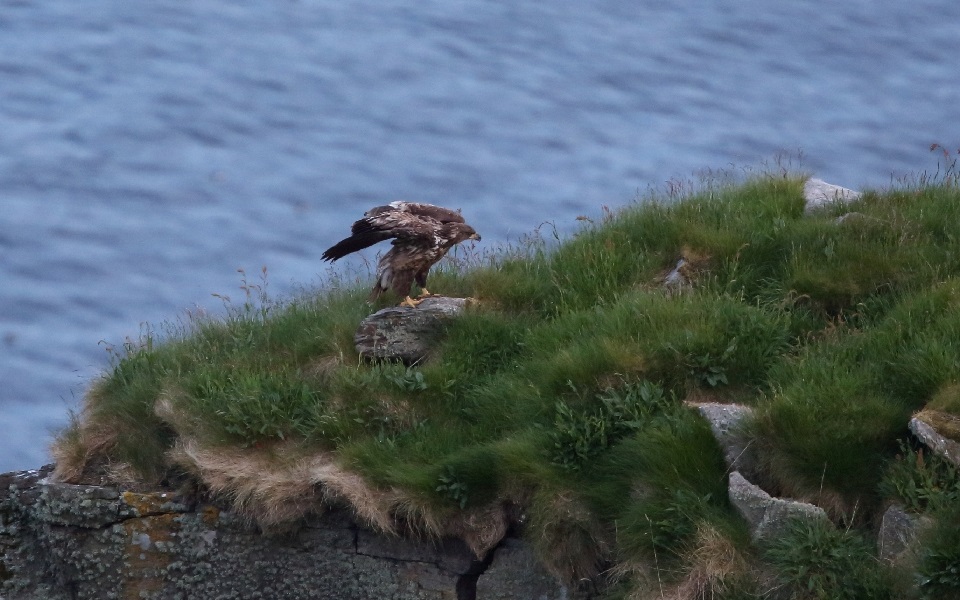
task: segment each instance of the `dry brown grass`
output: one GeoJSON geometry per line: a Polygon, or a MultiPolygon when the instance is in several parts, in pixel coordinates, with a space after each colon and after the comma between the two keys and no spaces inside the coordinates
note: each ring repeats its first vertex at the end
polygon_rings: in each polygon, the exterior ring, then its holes
{"type": "Polygon", "coordinates": [[[324,380],[339,368],[343,366],[345,362],[343,353],[335,355],[326,355],[315,359],[309,362],[303,369],[303,375],[305,379],[324,380]]]}
{"type": "Polygon", "coordinates": [[[170,454],[171,462],[185,469],[205,484],[212,494],[230,499],[236,511],[256,522],[265,531],[282,530],[295,525],[309,515],[322,513],[329,505],[348,506],[361,524],[384,533],[434,538],[455,537],[463,540],[477,557],[482,558],[504,538],[510,525],[508,502],[501,500],[471,510],[440,512],[399,489],[383,489],[372,486],[364,478],[341,467],[332,454],[325,452],[307,452],[294,443],[278,444],[269,449],[244,449],[233,447],[208,448],[182,438],[170,454]]]}
{"type": "Polygon", "coordinates": [[[52,477],[56,481],[71,483],[80,483],[86,481],[85,477],[89,477],[92,465],[98,458],[110,455],[109,451],[116,443],[120,429],[113,419],[93,418],[91,412],[98,401],[98,397],[103,394],[102,385],[95,383],[86,395],[82,412],[78,415],[72,415],[70,425],[60,433],[51,446],[51,454],[56,465],[52,477]]]}
{"type": "Polygon", "coordinates": [[[329,453],[306,453],[294,443],[277,444],[268,450],[231,447],[205,447],[194,441],[180,439],[170,454],[170,461],[196,476],[213,494],[229,498],[238,512],[251,518],[264,530],[282,529],[298,522],[310,514],[322,513],[327,504],[344,504],[350,506],[362,523],[384,532],[396,532],[390,509],[399,502],[398,492],[375,489],[359,476],[340,468],[329,453]]]}
{"type": "Polygon", "coordinates": [[[739,551],[731,540],[716,528],[706,523],[701,523],[697,530],[696,537],[682,557],[683,571],[663,570],[656,560],[648,561],[627,560],[619,563],[607,573],[614,580],[630,580],[631,589],[626,600],[712,600],[729,591],[732,586],[754,576],[748,558],[739,551]]]}
{"type": "Polygon", "coordinates": [[[655,564],[647,561],[631,559],[632,560],[622,560],[611,567],[605,574],[611,583],[629,581],[629,593],[625,595],[625,600],[648,600],[665,598],[666,589],[655,564]]]}
{"type": "Polygon", "coordinates": [[[582,580],[595,578],[609,558],[612,545],[595,516],[569,491],[539,490],[534,501],[541,505],[531,520],[529,533],[545,566],[556,576],[570,585],[582,580]]]}
{"type": "MultiPolygon", "coordinates": [[[[441,511],[406,492],[374,487],[362,477],[342,467],[331,453],[305,449],[293,442],[276,443],[268,447],[242,448],[234,446],[208,447],[184,435],[198,425],[186,422],[183,414],[175,409],[171,395],[165,395],[157,405],[156,412],[165,421],[172,424],[182,435],[176,446],[169,454],[171,464],[182,468],[204,483],[212,493],[230,499],[235,509],[253,520],[264,530],[276,530],[292,526],[308,515],[321,513],[328,504],[349,506],[362,524],[382,532],[434,538],[449,536],[461,538],[478,557],[483,557],[503,539],[510,524],[503,499],[482,507],[464,511],[441,511]]],[[[398,419],[409,417],[410,409],[406,400],[393,403],[383,402],[381,409],[392,414],[398,419]]]]}
{"type": "Polygon", "coordinates": [[[709,524],[702,523],[698,528],[696,538],[684,560],[687,570],[683,579],[667,598],[674,600],[712,600],[727,591],[733,581],[749,575],[749,564],[747,560],[728,537],[709,524]]]}
{"type": "Polygon", "coordinates": [[[681,250],[681,258],[686,262],[681,269],[682,274],[690,281],[695,281],[704,273],[709,271],[713,265],[714,259],[710,254],[696,250],[686,245],[681,250]]]}
{"type": "Polygon", "coordinates": [[[960,442],[960,417],[951,413],[937,410],[925,409],[914,415],[915,418],[931,426],[939,434],[956,442],[960,442]]]}
{"type": "Polygon", "coordinates": [[[714,260],[711,255],[694,250],[688,246],[684,246],[676,263],[660,272],[654,280],[643,287],[647,289],[660,289],[666,286],[668,293],[677,293],[694,289],[699,282],[709,275],[714,266],[714,260]]]}
{"type": "Polygon", "coordinates": [[[116,429],[99,422],[93,422],[89,420],[75,420],[66,430],[61,433],[51,446],[50,451],[56,465],[52,477],[56,481],[71,483],[80,483],[96,457],[104,455],[114,445],[116,438],[116,429]]]}
{"type": "Polygon", "coordinates": [[[180,388],[167,386],[163,390],[153,408],[156,416],[169,425],[182,436],[196,435],[198,430],[202,428],[202,424],[196,419],[190,419],[187,413],[176,409],[177,400],[183,396],[184,392],[180,388]]]}
{"type": "MultiPolygon", "coordinates": [[[[441,515],[431,509],[420,511],[417,521],[425,526],[425,532],[434,538],[445,537],[455,537],[463,540],[475,555],[481,559],[504,539],[511,523],[504,501],[496,501],[486,505],[470,509],[449,512],[441,515]]],[[[408,514],[407,523],[413,523],[408,514]]]]}
{"type": "MultiPolygon", "coordinates": [[[[163,390],[154,408],[155,415],[178,432],[178,439],[166,456],[168,468],[185,470],[213,495],[228,499],[235,511],[254,522],[264,531],[281,531],[294,526],[309,515],[322,513],[331,505],[348,506],[361,524],[381,532],[439,539],[446,536],[461,538],[478,557],[483,557],[503,539],[513,519],[509,508],[517,499],[499,498],[484,506],[466,510],[439,510],[428,502],[396,489],[375,488],[363,478],[338,464],[332,453],[308,449],[294,442],[282,442],[260,447],[204,444],[204,425],[176,407],[183,390],[173,387],[163,390]]],[[[58,438],[52,449],[57,464],[53,477],[62,482],[119,485],[125,488],[143,487],[141,479],[130,465],[119,463],[104,463],[101,459],[117,441],[118,426],[101,418],[90,418],[89,413],[98,405],[98,387],[93,387],[86,398],[85,410],[58,438]]],[[[381,410],[399,420],[410,420],[412,411],[407,400],[390,398],[381,402],[381,410]]],[[[322,371],[334,363],[326,361],[317,367],[322,371]]]]}

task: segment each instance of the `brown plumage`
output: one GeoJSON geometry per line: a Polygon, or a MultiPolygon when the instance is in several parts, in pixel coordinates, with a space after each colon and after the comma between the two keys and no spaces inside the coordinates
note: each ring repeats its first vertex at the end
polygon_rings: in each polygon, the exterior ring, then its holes
{"type": "Polygon", "coordinates": [[[393,238],[392,247],[378,262],[376,282],[371,292],[370,300],[376,300],[386,289],[391,289],[411,307],[417,304],[409,295],[414,280],[421,287],[421,297],[430,294],[426,287],[427,275],[430,268],[444,256],[452,246],[468,239],[480,241],[481,237],[472,227],[467,224],[459,212],[429,204],[398,201],[368,210],[363,217],[352,225],[352,235],[342,240],[324,252],[321,259],[331,262],[384,240],[393,238]]]}

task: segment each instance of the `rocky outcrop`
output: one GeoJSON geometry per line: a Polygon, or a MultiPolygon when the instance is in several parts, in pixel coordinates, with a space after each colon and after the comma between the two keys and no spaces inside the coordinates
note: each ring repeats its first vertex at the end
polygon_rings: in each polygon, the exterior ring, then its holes
{"type": "Polygon", "coordinates": [[[809,214],[821,208],[836,203],[845,203],[853,201],[857,199],[861,196],[860,192],[832,184],[816,178],[811,178],[806,181],[804,185],[803,194],[806,201],[805,212],[809,214]]]}
{"type": "MultiPolygon", "coordinates": [[[[811,504],[772,496],[746,478],[756,476],[758,462],[747,431],[744,426],[753,413],[751,408],[743,405],[702,402],[686,402],[687,406],[698,411],[709,424],[731,470],[728,487],[728,495],[731,503],[746,521],[755,541],[774,538],[781,534],[791,519],[829,519],[823,509],[811,504]]],[[[898,505],[890,505],[882,516],[877,534],[877,550],[879,558],[889,563],[899,563],[910,559],[917,545],[920,532],[931,525],[930,517],[909,513],[898,505]]],[[[960,444],[940,434],[929,424],[918,418],[912,418],[908,427],[919,440],[940,456],[960,465],[960,444]]]]}
{"type": "Polygon", "coordinates": [[[480,600],[517,600],[522,599],[551,600],[566,600],[577,595],[566,589],[558,589],[556,580],[540,566],[531,548],[520,540],[508,538],[498,547],[486,572],[478,579],[476,587],[476,598],[480,600]]]}
{"type": "Polygon", "coordinates": [[[358,526],[347,511],[334,509],[303,523],[298,530],[282,535],[264,535],[243,519],[206,501],[187,502],[172,492],[137,493],[106,487],[50,483],[50,468],[0,475],[0,597],[6,600],[59,599],[291,598],[331,599],[470,600],[477,598],[539,598],[551,600],[577,596],[542,569],[522,540],[507,538],[481,562],[459,539],[412,540],[378,534],[358,526]]]}
{"type": "Polygon", "coordinates": [[[830,522],[824,510],[812,504],[772,497],[759,487],[749,482],[738,471],[730,473],[728,493],[730,501],[747,522],[753,539],[757,541],[776,538],[785,532],[790,521],[796,519],[819,519],[830,522]]]}
{"type": "Polygon", "coordinates": [[[723,451],[726,462],[730,469],[741,473],[749,477],[756,473],[758,463],[755,449],[751,439],[745,429],[745,424],[753,416],[753,409],[747,406],[736,404],[727,404],[711,402],[688,402],[687,405],[697,410],[708,422],[714,437],[723,451]]]}
{"type": "Polygon", "coordinates": [[[917,417],[911,419],[908,426],[910,430],[915,436],[935,453],[956,465],[960,466],[960,443],[954,441],[942,435],[935,430],[934,427],[917,417]]]}
{"type": "Polygon", "coordinates": [[[354,337],[357,352],[366,359],[379,360],[397,360],[407,364],[414,364],[423,361],[435,345],[437,337],[441,334],[444,322],[463,312],[470,299],[433,296],[425,299],[415,307],[401,306],[385,308],[369,316],[362,321],[354,337]]]}
{"type": "Polygon", "coordinates": [[[881,560],[892,563],[898,563],[914,549],[920,533],[930,522],[929,518],[909,513],[901,506],[895,504],[888,507],[882,517],[877,539],[878,556],[881,560]]]}
{"type": "Polygon", "coordinates": [[[788,499],[773,497],[757,485],[749,481],[745,475],[754,476],[758,473],[758,459],[745,425],[753,415],[753,409],[745,405],[702,402],[686,402],[688,406],[698,411],[709,424],[714,437],[723,451],[725,460],[731,471],[728,482],[728,496],[731,503],[746,521],[755,541],[775,538],[785,531],[790,521],[796,519],[820,519],[830,522],[824,510],[812,504],[788,499]]]}

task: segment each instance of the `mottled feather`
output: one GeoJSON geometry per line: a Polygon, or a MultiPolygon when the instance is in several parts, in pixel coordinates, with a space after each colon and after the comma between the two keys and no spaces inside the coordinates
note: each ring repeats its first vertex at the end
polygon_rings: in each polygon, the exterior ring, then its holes
{"type": "Polygon", "coordinates": [[[377,271],[377,281],[371,293],[371,299],[376,299],[385,289],[393,289],[399,296],[408,297],[414,280],[424,290],[429,269],[444,256],[452,246],[467,239],[480,240],[480,236],[465,221],[460,212],[424,203],[401,202],[371,208],[362,218],[353,223],[350,236],[342,240],[324,252],[321,259],[331,262],[384,240],[393,239],[392,247],[379,261],[377,271]]]}

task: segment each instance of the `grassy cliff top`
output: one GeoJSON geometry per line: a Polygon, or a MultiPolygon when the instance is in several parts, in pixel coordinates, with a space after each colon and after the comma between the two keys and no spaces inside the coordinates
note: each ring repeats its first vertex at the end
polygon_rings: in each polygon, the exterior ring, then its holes
{"type": "MultiPolygon", "coordinates": [[[[78,482],[99,479],[153,486],[188,475],[268,528],[292,523],[328,502],[348,503],[364,521],[381,529],[461,536],[480,554],[496,544],[507,530],[519,530],[554,571],[571,581],[607,570],[620,578],[607,595],[640,597],[661,585],[691,599],[708,588],[720,598],[754,598],[773,587],[807,586],[813,598],[901,598],[903,579],[874,561],[863,539],[891,498],[954,520],[960,515],[960,490],[956,470],[915,449],[907,432],[908,418],[925,407],[960,416],[960,188],[952,173],[804,215],[803,178],[780,173],[734,183],[707,183],[695,192],[649,198],[589,222],[567,240],[536,236],[487,254],[452,257],[432,277],[430,287],[446,295],[474,297],[480,302],[449,325],[430,362],[412,368],[359,361],[352,339],[359,321],[377,308],[363,302],[367,287],[332,280],[322,291],[281,302],[265,298],[264,283],[243,282],[247,300],[220,319],[201,318],[149,332],[117,353],[114,367],[89,390],[84,407],[54,445],[60,479],[78,482]],[[726,465],[707,425],[683,400],[739,402],[755,408],[751,434],[762,452],[763,486],[769,491],[817,503],[841,526],[838,534],[798,527],[795,540],[780,548],[752,548],[745,526],[728,504],[726,465]],[[661,279],[682,259],[693,286],[679,293],[666,292],[661,279]]],[[[915,568],[937,578],[937,560],[951,562],[949,539],[946,551],[915,568]]]]}

